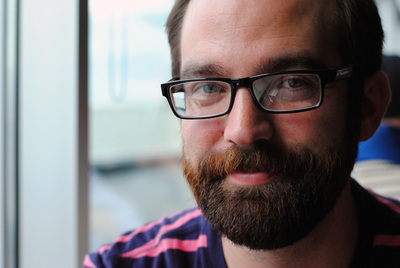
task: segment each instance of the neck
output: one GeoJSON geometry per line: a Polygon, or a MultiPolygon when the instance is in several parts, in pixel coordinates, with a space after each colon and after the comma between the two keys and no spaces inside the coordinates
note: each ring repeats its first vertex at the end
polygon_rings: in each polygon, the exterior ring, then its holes
{"type": "Polygon", "coordinates": [[[257,251],[235,245],[226,238],[222,237],[222,244],[226,261],[229,268],[242,267],[255,267],[253,268],[269,267],[349,267],[351,263],[355,250],[357,242],[358,221],[356,207],[351,191],[351,187],[349,182],[330,213],[325,218],[311,233],[301,240],[290,246],[275,250],[261,251],[257,251]]]}

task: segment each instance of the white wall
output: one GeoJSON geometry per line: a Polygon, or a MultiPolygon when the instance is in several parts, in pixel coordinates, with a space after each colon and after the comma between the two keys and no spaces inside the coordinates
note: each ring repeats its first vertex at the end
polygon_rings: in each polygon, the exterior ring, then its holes
{"type": "Polygon", "coordinates": [[[384,53],[391,55],[395,54],[400,56],[400,0],[381,0],[377,1],[379,8],[382,20],[383,27],[385,32],[385,38],[384,53]]]}
{"type": "MultiPolygon", "coordinates": [[[[5,112],[4,103],[4,96],[5,90],[4,83],[5,63],[4,55],[5,47],[4,42],[0,42],[0,195],[3,196],[4,190],[4,183],[5,179],[4,168],[4,146],[5,142],[4,131],[4,116],[5,112]]],[[[5,261],[4,255],[5,251],[5,235],[5,224],[4,220],[0,217],[0,267],[4,265],[5,261]]],[[[5,20],[0,20],[0,38],[3,39],[4,37],[4,30],[5,20]]],[[[4,215],[5,211],[4,208],[5,202],[5,198],[0,198],[0,215],[4,215]]],[[[0,16],[3,17],[4,11],[4,5],[0,5],[0,16]]]]}
{"type": "Polygon", "coordinates": [[[1,102],[0,106],[1,112],[0,126],[1,131],[0,136],[1,149],[0,182],[2,184],[0,193],[2,209],[1,207],[2,214],[0,215],[2,223],[0,224],[2,233],[1,243],[2,251],[0,258],[0,265],[7,268],[14,268],[17,264],[17,227],[18,223],[17,210],[17,154],[16,150],[17,144],[17,106],[16,102],[17,92],[17,77],[18,73],[17,54],[17,40],[18,26],[17,19],[18,9],[17,0],[8,0],[1,6],[0,24],[2,29],[0,34],[2,41],[1,46],[1,53],[0,68],[2,73],[0,76],[1,102]]]}
{"type": "Polygon", "coordinates": [[[20,14],[21,22],[20,43],[20,152],[20,268],[55,267],[79,267],[82,262],[82,252],[87,240],[87,233],[82,235],[81,229],[86,229],[79,222],[81,217],[86,217],[85,204],[79,204],[79,187],[87,178],[79,175],[79,167],[86,162],[86,155],[79,155],[78,145],[80,136],[85,130],[79,128],[79,116],[86,117],[85,111],[78,115],[79,100],[78,89],[79,64],[78,60],[79,34],[79,0],[30,0],[20,2],[20,14]]]}

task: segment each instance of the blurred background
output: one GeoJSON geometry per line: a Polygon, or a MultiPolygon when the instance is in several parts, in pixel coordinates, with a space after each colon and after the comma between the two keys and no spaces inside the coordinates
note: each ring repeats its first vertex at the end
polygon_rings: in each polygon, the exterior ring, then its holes
{"type": "Polygon", "coordinates": [[[160,84],[170,79],[170,55],[164,26],[174,0],[151,0],[143,2],[122,0],[114,1],[90,0],[89,5],[89,125],[89,160],[90,166],[89,213],[89,246],[91,251],[95,250],[103,243],[108,243],[124,232],[167,214],[195,205],[182,174],[179,161],[181,149],[179,120],[172,115],[165,99],[161,94],[160,84]]]}
{"type": "MultiPolygon", "coordinates": [[[[170,79],[170,57],[164,25],[174,0],[149,0],[143,1],[121,0],[108,1],[104,0],[73,1],[69,0],[4,0],[0,6],[0,35],[3,41],[0,46],[0,88],[0,139],[0,215],[0,267],[8,268],[27,267],[79,267],[85,252],[96,250],[103,244],[112,242],[118,235],[170,213],[196,205],[182,174],[180,163],[181,142],[179,120],[174,117],[161,93],[160,84],[170,79]]],[[[377,0],[382,18],[386,35],[384,51],[386,55],[400,55],[400,0],[377,0]]],[[[361,165],[354,175],[363,184],[381,193],[400,198],[399,166],[390,168],[396,171],[384,181],[372,176],[366,179],[364,173],[371,174],[371,162],[359,160],[361,165]]]]}

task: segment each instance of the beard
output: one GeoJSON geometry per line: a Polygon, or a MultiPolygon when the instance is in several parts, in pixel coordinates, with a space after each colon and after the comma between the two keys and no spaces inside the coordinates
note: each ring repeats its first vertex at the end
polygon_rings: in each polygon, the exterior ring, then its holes
{"type": "Polygon", "coordinates": [[[254,250],[272,250],[288,246],[300,240],[312,231],[332,209],[350,177],[350,173],[353,167],[357,152],[357,142],[349,142],[337,149],[326,152],[322,155],[317,155],[305,148],[295,148],[291,149],[274,146],[268,141],[254,143],[251,149],[244,149],[235,146],[224,152],[204,155],[197,165],[191,164],[189,155],[184,148],[183,153],[183,169],[197,202],[205,217],[218,232],[237,245],[244,246],[254,250]],[[228,175],[237,172],[265,172],[274,179],[263,185],[251,186],[236,185],[226,180],[228,175]]]}

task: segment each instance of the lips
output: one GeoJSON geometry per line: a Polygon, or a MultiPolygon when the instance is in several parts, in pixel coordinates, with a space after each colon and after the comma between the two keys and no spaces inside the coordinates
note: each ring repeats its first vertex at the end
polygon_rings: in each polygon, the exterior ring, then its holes
{"type": "Polygon", "coordinates": [[[239,172],[228,175],[227,179],[231,181],[236,184],[250,186],[255,186],[265,184],[273,180],[272,176],[266,173],[262,172],[239,172]]]}

